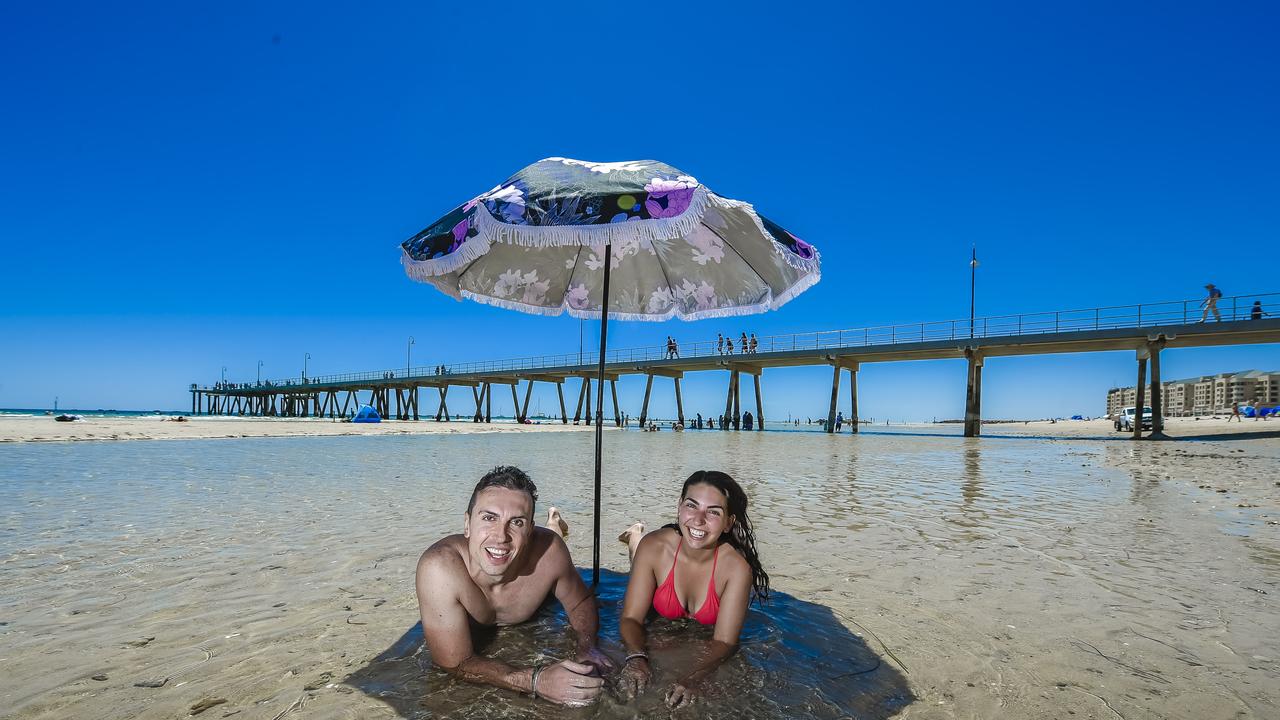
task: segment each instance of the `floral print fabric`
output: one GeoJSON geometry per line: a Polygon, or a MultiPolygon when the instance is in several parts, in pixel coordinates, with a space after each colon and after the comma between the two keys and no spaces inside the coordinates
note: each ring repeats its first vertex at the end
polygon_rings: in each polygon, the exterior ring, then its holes
{"type": "Polygon", "coordinates": [[[720,198],[699,186],[697,179],[658,161],[598,163],[552,157],[525,168],[498,186],[468,201],[402,244],[409,273],[452,294],[546,315],[567,311],[576,316],[598,316],[601,300],[604,242],[571,243],[507,242],[482,235],[482,227],[522,228],[589,227],[629,223],[624,233],[610,233],[610,316],[628,319],[694,318],[757,311],[777,306],[817,280],[819,258],[816,249],[757,213],[748,205],[720,198]],[[648,225],[670,229],[679,221],[680,233],[645,231],[648,225]]]}

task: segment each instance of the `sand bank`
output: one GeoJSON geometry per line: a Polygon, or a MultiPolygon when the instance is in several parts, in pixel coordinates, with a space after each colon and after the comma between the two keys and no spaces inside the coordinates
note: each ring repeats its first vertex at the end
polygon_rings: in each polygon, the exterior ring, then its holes
{"type": "MultiPolygon", "coordinates": [[[[1249,417],[1239,421],[1220,417],[1191,418],[1181,417],[1165,419],[1164,433],[1171,439],[1211,439],[1229,440],[1234,436],[1263,436],[1280,437],[1280,420],[1255,420],[1249,417]]],[[[1116,431],[1111,421],[1106,418],[1080,421],[1074,420],[984,423],[982,431],[984,435],[1030,435],[1046,437],[1108,439],[1123,439],[1132,437],[1132,433],[1116,431]]]]}
{"type": "Polygon", "coordinates": [[[57,422],[50,416],[0,416],[0,442],[29,442],[274,437],[337,436],[355,435],[362,436],[437,434],[554,432],[589,431],[589,426],[544,422],[540,424],[519,425],[513,422],[473,423],[468,419],[449,422],[388,420],[369,424],[346,423],[320,418],[260,418],[225,416],[188,416],[185,422],[174,421],[174,416],[107,417],[88,416],[75,422],[57,422]]]}

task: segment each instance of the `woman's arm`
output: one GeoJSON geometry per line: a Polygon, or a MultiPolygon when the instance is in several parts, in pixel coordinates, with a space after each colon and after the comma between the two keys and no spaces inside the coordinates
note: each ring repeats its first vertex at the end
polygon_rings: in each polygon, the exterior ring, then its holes
{"type": "Polygon", "coordinates": [[[744,623],[751,595],[752,579],[750,568],[742,558],[738,557],[721,599],[713,637],[702,650],[693,669],[673,685],[666,695],[668,707],[677,708],[687,706],[699,692],[700,685],[727,659],[737,650],[740,633],[744,623]]]}
{"type": "Polygon", "coordinates": [[[624,661],[620,684],[623,695],[629,699],[645,689],[652,673],[647,654],[643,657],[635,655],[647,653],[647,636],[644,624],[656,587],[654,564],[661,551],[661,543],[655,532],[641,540],[634,557],[619,624],[619,629],[626,652],[632,659],[624,661]]]}

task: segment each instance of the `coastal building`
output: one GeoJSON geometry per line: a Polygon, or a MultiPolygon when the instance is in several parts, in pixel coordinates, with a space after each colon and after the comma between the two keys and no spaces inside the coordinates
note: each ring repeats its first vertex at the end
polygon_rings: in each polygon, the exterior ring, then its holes
{"type": "MultiPolygon", "coordinates": [[[[1162,382],[1164,416],[1189,416],[1229,412],[1234,404],[1247,405],[1259,402],[1265,405],[1280,405],[1280,370],[1273,371],[1250,370],[1162,382]]],[[[1107,396],[1107,415],[1112,416],[1126,408],[1136,406],[1136,387],[1109,389],[1107,396]]],[[[1145,395],[1145,404],[1150,405],[1151,390],[1148,386],[1145,395]]]]}

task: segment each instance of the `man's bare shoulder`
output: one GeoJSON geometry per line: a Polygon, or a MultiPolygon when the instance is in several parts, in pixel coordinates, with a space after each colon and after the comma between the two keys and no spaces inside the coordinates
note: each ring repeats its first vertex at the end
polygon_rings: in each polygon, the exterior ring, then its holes
{"type": "Polygon", "coordinates": [[[572,559],[569,549],[559,534],[545,527],[538,526],[533,529],[530,545],[531,549],[535,556],[535,566],[539,568],[562,566],[572,566],[572,559]]]}
{"type": "Polygon", "coordinates": [[[466,576],[467,572],[464,556],[466,549],[466,541],[464,536],[460,534],[454,534],[441,539],[425,550],[418,561],[417,570],[419,575],[436,579],[453,576],[460,573],[466,576]]]}

